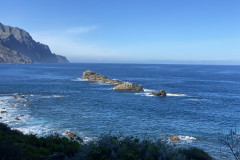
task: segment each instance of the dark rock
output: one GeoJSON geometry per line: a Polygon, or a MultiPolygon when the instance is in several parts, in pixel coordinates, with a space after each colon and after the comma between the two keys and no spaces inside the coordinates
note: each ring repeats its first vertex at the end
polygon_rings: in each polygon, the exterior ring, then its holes
{"type": "Polygon", "coordinates": [[[151,95],[158,96],[166,96],[166,91],[163,89],[162,89],[157,92],[152,92],[151,95]]]}
{"type": "Polygon", "coordinates": [[[122,81],[111,79],[105,76],[99,74],[95,72],[93,72],[89,70],[88,70],[84,72],[83,71],[82,79],[87,80],[91,82],[96,82],[108,84],[112,85],[116,85],[124,83],[123,81],[122,81]]]}
{"type": "Polygon", "coordinates": [[[20,98],[24,98],[26,97],[22,95],[21,97],[20,95],[20,98]]]}
{"type": "Polygon", "coordinates": [[[143,90],[142,86],[136,84],[130,83],[123,83],[118,85],[112,88],[115,90],[122,91],[131,91],[138,92],[143,91],[143,90]]]}
{"type": "Polygon", "coordinates": [[[68,61],[65,57],[57,55],[52,53],[48,46],[33,40],[29,33],[22,29],[20,29],[16,27],[6,26],[0,23],[0,63],[25,63],[40,62],[61,63],[68,63],[68,61]]]}
{"type": "Polygon", "coordinates": [[[25,115],[20,115],[22,117],[25,115]]]}
{"type": "Polygon", "coordinates": [[[1,120],[3,118],[1,117],[0,117],[1,120]]]}
{"type": "Polygon", "coordinates": [[[16,120],[20,120],[17,116],[15,119],[16,120]]]}
{"type": "Polygon", "coordinates": [[[7,111],[1,111],[1,113],[7,113],[7,111]]]}
{"type": "Polygon", "coordinates": [[[170,138],[170,142],[171,141],[179,142],[180,140],[181,139],[177,136],[171,136],[170,138]]]}

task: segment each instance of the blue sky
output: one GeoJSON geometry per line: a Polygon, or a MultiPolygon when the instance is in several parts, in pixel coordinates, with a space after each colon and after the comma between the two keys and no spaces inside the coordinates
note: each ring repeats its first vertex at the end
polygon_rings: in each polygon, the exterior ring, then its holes
{"type": "Polygon", "coordinates": [[[140,63],[219,63],[240,64],[240,0],[131,0],[68,0],[12,0],[10,1],[1,2],[0,17],[0,22],[6,25],[17,26],[24,29],[30,33],[35,40],[49,45],[52,52],[66,56],[72,62],[117,62],[140,63]]]}

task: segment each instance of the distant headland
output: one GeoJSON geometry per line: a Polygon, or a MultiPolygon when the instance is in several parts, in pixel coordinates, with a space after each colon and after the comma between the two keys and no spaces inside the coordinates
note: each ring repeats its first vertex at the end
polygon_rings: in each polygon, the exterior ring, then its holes
{"type": "Polygon", "coordinates": [[[69,61],[63,56],[57,55],[51,52],[51,51],[48,46],[39,42],[37,42],[33,40],[29,33],[24,30],[17,27],[6,26],[1,23],[0,24],[0,63],[69,63],[69,61]]]}

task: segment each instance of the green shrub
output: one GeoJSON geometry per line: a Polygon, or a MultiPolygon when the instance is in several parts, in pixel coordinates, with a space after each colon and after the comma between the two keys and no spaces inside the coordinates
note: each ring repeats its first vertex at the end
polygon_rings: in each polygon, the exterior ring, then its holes
{"type": "Polygon", "coordinates": [[[131,136],[123,137],[124,136],[101,135],[97,139],[93,140],[88,143],[83,144],[83,140],[79,137],[72,139],[67,138],[56,134],[44,137],[38,137],[35,135],[24,135],[18,131],[12,130],[5,125],[0,123],[0,158],[9,160],[16,159],[69,159],[92,160],[210,160],[212,159],[207,153],[200,149],[196,148],[177,148],[160,139],[154,142],[150,140],[145,139],[141,140],[135,137],[131,136]]]}
{"type": "Polygon", "coordinates": [[[208,160],[212,159],[207,153],[200,149],[195,147],[190,147],[192,148],[183,149],[179,149],[179,152],[185,155],[187,160],[192,160],[190,159],[199,160],[208,160]]]}

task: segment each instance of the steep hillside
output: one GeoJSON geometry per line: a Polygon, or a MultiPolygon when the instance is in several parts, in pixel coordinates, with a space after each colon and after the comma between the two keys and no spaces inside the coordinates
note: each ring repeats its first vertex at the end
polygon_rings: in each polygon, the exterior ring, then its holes
{"type": "Polygon", "coordinates": [[[0,63],[25,63],[38,62],[59,63],[68,63],[68,61],[65,57],[58,55],[52,53],[48,46],[39,42],[34,41],[30,35],[29,34],[29,33],[22,29],[20,29],[16,27],[6,26],[0,23],[0,63]]]}

